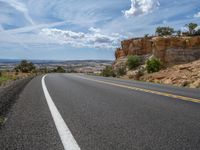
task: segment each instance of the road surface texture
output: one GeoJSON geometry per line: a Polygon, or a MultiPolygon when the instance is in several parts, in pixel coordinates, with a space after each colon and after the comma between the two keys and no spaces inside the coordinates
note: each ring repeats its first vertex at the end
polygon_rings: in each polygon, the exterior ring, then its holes
{"type": "Polygon", "coordinates": [[[40,76],[33,79],[25,88],[9,114],[6,122],[0,131],[0,149],[3,150],[67,150],[74,150],[78,149],[85,150],[200,150],[200,90],[174,87],[163,85],[118,79],[90,76],[78,74],[49,74],[45,77],[40,76]],[[42,78],[44,81],[42,84],[42,78]]]}

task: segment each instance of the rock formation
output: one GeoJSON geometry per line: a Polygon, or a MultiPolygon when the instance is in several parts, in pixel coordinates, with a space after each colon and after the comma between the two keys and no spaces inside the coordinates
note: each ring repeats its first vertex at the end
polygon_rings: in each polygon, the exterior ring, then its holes
{"type": "Polygon", "coordinates": [[[140,80],[162,84],[167,84],[171,85],[184,86],[192,88],[200,88],[200,60],[196,61],[193,61],[195,62],[180,65],[176,65],[172,67],[170,67],[164,70],[162,70],[159,72],[151,74],[147,74],[141,77],[140,80]]]}
{"type": "Polygon", "coordinates": [[[153,37],[137,38],[133,39],[125,40],[121,42],[121,48],[116,49],[115,55],[117,60],[123,58],[127,57],[129,55],[148,55],[146,54],[152,55],[160,59],[164,64],[168,65],[172,65],[186,63],[194,61],[200,59],[200,36],[196,36],[192,37],[153,37]]]}

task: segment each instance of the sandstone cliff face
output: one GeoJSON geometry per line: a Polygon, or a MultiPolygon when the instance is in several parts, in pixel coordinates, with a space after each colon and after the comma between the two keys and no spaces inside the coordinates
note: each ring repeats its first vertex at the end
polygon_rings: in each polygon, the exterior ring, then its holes
{"type": "Polygon", "coordinates": [[[171,65],[185,63],[193,61],[200,59],[200,36],[197,36],[193,37],[156,37],[150,38],[152,37],[146,38],[139,38],[121,41],[121,48],[116,49],[115,55],[117,60],[123,58],[124,58],[129,55],[144,55],[151,54],[160,59],[163,63],[167,65],[171,65]]]}
{"type": "Polygon", "coordinates": [[[121,48],[118,48],[116,51],[115,56],[116,54],[116,59],[122,58],[127,56],[130,55],[144,55],[152,53],[152,43],[153,45],[152,40],[151,38],[139,38],[135,39],[125,40],[121,42],[121,48]]]}
{"type": "Polygon", "coordinates": [[[153,43],[152,48],[153,46],[153,52],[152,54],[166,64],[170,65],[177,64],[187,63],[190,62],[200,59],[200,37],[171,37],[167,38],[161,37],[157,37],[152,39],[153,43]]]}

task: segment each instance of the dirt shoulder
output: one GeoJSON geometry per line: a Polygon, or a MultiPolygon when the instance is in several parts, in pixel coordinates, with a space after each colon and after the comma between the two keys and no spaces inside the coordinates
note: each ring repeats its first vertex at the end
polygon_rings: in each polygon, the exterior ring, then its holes
{"type": "Polygon", "coordinates": [[[27,84],[33,77],[26,77],[26,78],[15,80],[17,81],[11,81],[4,86],[0,86],[0,126],[3,123],[6,116],[13,104],[15,103],[16,99],[18,99],[19,95],[24,88],[27,84]]]}

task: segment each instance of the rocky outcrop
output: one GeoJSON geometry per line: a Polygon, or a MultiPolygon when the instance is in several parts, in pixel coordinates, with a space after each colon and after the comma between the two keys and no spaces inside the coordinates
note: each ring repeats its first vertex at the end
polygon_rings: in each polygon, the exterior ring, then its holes
{"type": "Polygon", "coordinates": [[[183,86],[193,88],[200,88],[200,60],[196,61],[193,61],[195,62],[180,65],[176,65],[172,67],[166,69],[156,73],[151,74],[147,74],[141,77],[140,76],[140,80],[144,81],[157,83],[162,84],[167,84],[172,85],[183,86]]]}
{"type": "Polygon", "coordinates": [[[127,55],[126,56],[124,52],[121,48],[117,48],[115,52],[115,57],[116,59],[125,58],[127,55]]]}
{"type": "Polygon", "coordinates": [[[153,45],[152,40],[152,38],[150,37],[148,38],[137,38],[133,39],[125,40],[121,42],[121,48],[119,48],[117,49],[115,54],[116,58],[117,59],[125,57],[129,55],[144,55],[152,53],[152,43],[153,45]]]}
{"type": "Polygon", "coordinates": [[[121,41],[121,48],[116,49],[115,55],[117,60],[123,58],[127,57],[129,55],[145,55],[150,54],[160,59],[164,64],[168,65],[172,65],[186,63],[194,61],[200,59],[200,36],[196,36],[192,37],[158,37],[138,38],[121,41]]]}
{"type": "Polygon", "coordinates": [[[153,50],[153,55],[158,58],[163,62],[168,65],[180,64],[185,63],[191,62],[196,60],[200,59],[200,37],[198,36],[196,37],[156,37],[152,39],[153,45],[152,44],[153,50]]]}

